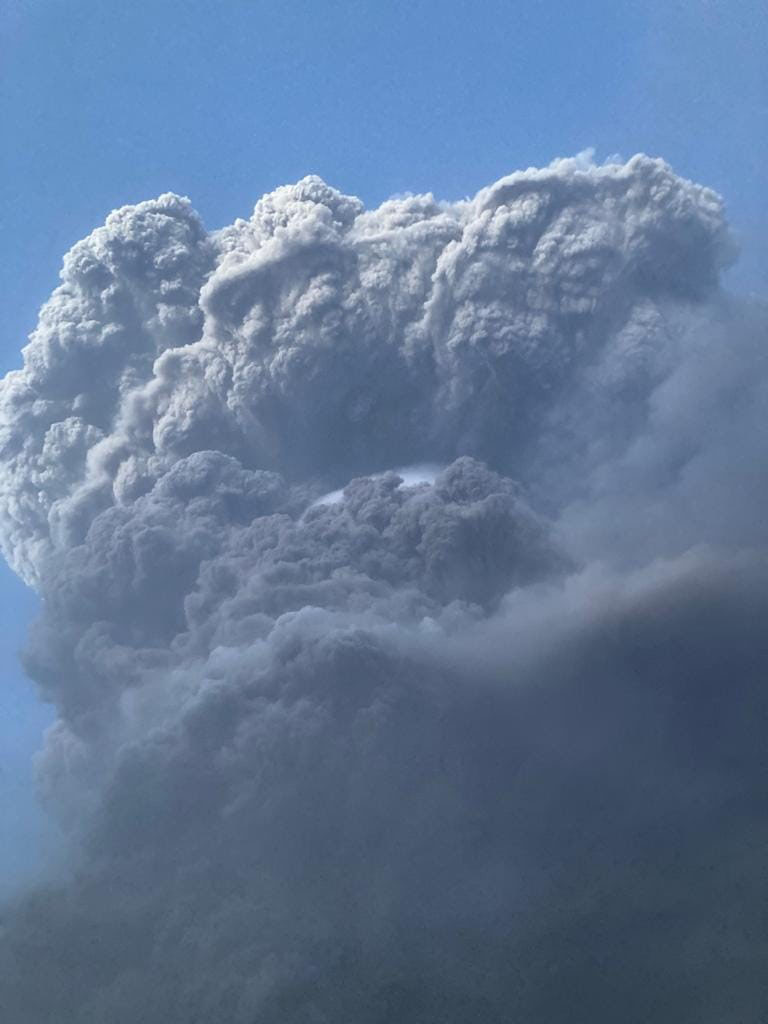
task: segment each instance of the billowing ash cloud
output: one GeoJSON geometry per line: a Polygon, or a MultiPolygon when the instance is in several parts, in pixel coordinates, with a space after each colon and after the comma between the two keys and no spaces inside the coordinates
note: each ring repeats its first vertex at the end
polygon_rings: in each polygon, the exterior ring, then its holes
{"type": "Polygon", "coordinates": [[[43,613],[28,646],[27,667],[59,713],[40,759],[41,788],[74,839],[68,876],[20,897],[5,913],[0,952],[0,1002],[17,1024],[214,1024],[451,1024],[455,1022],[745,1022],[767,1011],[765,752],[768,586],[763,445],[768,394],[765,311],[724,295],[717,277],[733,255],[719,198],[647,157],[619,166],[568,160],[509,176],[462,203],[409,195],[370,211],[312,176],[260,199],[251,218],[209,235],[186,200],[170,195],[118,211],[65,257],[61,284],[43,310],[20,369],[0,385],[0,537],[7,560],[43,597],[43,613]]]}

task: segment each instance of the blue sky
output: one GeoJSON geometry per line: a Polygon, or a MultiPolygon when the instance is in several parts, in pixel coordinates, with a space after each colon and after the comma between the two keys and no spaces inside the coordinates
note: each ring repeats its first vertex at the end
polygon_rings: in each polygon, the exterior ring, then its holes
{"type": "MultiPolygon", "coordinates": [[[[763,0],[592,0],[588,3],[438,0],[281,0],[185,0],[5,0],[0,16],[0,303],[0,362],[4,371],[18,364],[18,350],[34,325],[38,307],[55,285],[62,253],[118,206],[171,190],[189,195],[211,229],[247,213],[262,192],[312,172],[373,204],[396,192],[430,190],[447,199],[467,195],[508,171],[594,147],[598,159],[644,151],[667,158],[679,172],[721,190],[744,255],[730,278],[736,288],[766,292],[768,206],[765,169],[768,164],[768,24],[763,0]]],[[[35,607],[31,597],[4,566],[0,571],[0,601],[4,626],[0,643],[0,813],[13,819],[17,841],[0,854],[0,876],[10,880],[36,864],[42,826],[32,804],[29,756],[48,717],[25,686],[15,655],[35,607]]]]}

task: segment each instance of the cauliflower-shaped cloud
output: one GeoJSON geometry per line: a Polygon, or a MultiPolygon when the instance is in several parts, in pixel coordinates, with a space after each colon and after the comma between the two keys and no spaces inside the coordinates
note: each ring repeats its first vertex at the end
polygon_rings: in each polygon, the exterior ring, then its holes
{"type": "Polygon", "coordinates": [[[511,175],[457,204],[406,195],[371,211],[313,176],[261,198],[250,218],[208,234],[187,200],[169,195],[118,211],[65,257],[61,284],[43,309],[20,368],[0,383],[0,542],[7,559],[44,599],[24,658],[59,717],[38,760],[41,790],[72,835],[72,868],[8,907],[0,940],[0,1003],[18,1024],[209,1024],[318,1024],[614,1021],[702,1023],[759,1019],[765,1008],[764,752],[767,564],[762,441],[768,397],[765,311],[723,294],[717,275],[733,255],[719,197],[640,155],[621,166],[577,158],[511,175]]]}

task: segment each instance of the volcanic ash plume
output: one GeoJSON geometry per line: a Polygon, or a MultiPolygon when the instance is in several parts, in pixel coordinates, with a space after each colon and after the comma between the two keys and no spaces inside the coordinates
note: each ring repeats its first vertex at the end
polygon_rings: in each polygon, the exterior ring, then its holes
{"type": "Polygon", "coordinates": [[[371,211],[312,176],[260,199],[250,219],[208,234],[187,200],[171,195],[120,210],[70,252],[18,370],[0,384],[0,542],[10,565],[41,594],[43,611],[28,644],[26,667],[59,714],[38,762],[41,792],[70,835],[70,866],[5,909],[0,944],[0,1004],[13,1024],[371,1024],[746,1022],[768,1011],[765,787],[768,560],[763,443],[768,396],[765,310],[724,293],[718,275],[734,256],[718,196],[675,175],[664,162],[640,157],[597,167],[582,157],[511,175],[459,204],[407,195],[371,211]]]}

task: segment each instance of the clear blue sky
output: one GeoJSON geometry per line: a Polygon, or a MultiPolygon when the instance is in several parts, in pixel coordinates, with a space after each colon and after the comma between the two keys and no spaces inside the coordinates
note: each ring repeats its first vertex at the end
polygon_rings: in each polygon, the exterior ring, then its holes
{"type": "MultiPolygon", "coordinates": [[[[731,280],[739,288],[768,292],[768,19],[764,0],[533,0],[302,0],[4,0],[0,6],[0,370],[12,368],[41,303],[55,285],[62,253],[118,206],[171,190],[189,195],[211,229],[248,213],[261,193],[312,171],[373,205],[394,192],[428,190],[448,199],[467,195],[508,171],[594,146],[598,159],[644,151],[667,158],[680,173],[711,185],[724,194],[744,255],[731,280]]],[[[3,627],[0,648],[0,827],[11,814],[20,843],[0,852],[0,884],[32,863],[40,825],[31,806],[28,756],[48,715],[26,694],[15,657],[34,603],[4,566],[0,572],[3,627]]]]}

